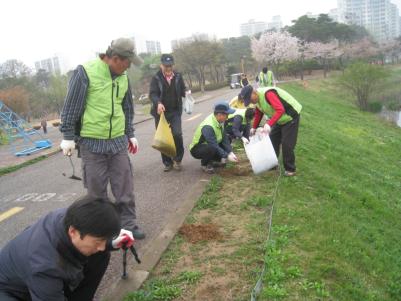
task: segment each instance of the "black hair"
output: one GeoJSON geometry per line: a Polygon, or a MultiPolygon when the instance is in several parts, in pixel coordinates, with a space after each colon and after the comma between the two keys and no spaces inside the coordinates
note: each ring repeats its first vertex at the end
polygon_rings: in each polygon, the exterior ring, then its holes
{"type": "Polygon", "coordinates": [[[268,71],[268,67],[263,67],[262,71],[263,73],[267,73],[268,71]]]}
{"type": "Polygon", "coordinates": [[[67,210],[64,220],[64,225],[67,232],[71,225],[72,226],[79,231],[82,239],[86,235],[107,239],[110,239],[118,234],[121,228],[120,219],[120,215],[115,204],[114,204],[107,199],[97,198],[86,196],[74,202],[67,210]]]}
{"type": "Polygon", "coordinates": [[[253,108],[247,108],[245,112],[245,117],[247,121],[249,121],[253,119],[255,114],[255,109],[253,108]]]}

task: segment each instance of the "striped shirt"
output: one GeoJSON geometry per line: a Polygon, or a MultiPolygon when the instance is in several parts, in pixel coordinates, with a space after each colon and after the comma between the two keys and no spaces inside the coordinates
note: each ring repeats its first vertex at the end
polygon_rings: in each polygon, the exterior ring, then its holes
{"type": "Polygon", "coordinates": [[[67,94],[61,116],[61,121],[60,130],[63,134],[65,140],[74,140],[74,138],[78,138],[79,144],[83,145],[91,152],[103,154],[116,154],[128,148],[128,138],[134,137],[133,119],[134,113],[130,84],[128,84],[128,89],[122,103],[123,111],[125,115],[125,135],[111,139],[99,139],[83,137],[79,137],[79,125],[85,109],[86,99],[89,83],[89,79],[82,65],[79,65],[74,71],[69,83],[67,94]]]}

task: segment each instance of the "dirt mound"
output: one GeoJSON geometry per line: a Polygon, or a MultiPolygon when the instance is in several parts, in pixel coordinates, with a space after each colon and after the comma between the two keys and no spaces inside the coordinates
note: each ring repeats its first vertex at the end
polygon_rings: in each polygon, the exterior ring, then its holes
{"type": "Polygon", "coordinates": [[[241,176],[250,176],[252,173],[252,169],[250,164],[248,163],[244,163],[246,164],[238,164],[229,168],[219,170],[218,173],[220,175],[224,177],[241,176]]]}
{"type": "Polygon", "coordinates": [[[179,229],[179,233],[185,237],[185,239],[191,243],[196,243],[201,241],[220,240],[222,237],[221,232],[220,234],[219,227],[215,224],[198,224],[200,225],[192,224],[185,224],[179,229]]]}

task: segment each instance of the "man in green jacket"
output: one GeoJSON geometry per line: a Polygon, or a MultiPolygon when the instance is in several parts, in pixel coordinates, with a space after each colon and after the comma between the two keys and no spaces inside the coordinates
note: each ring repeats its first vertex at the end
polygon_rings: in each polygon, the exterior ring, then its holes
{"type": "Polygon", "coordinates": [[[136,239],[143,239],[145,235],[136,224],[135,199],[134,195],[132,167],[127,150],[135,155],[138,149],[138,142],[134,135],[133,120],[134,115],[131,91],[126,71],[130,67],[131,63],[140,64],[141,60],[136,55],[133,41],[124,37],[113,41],[104,54],[100,54],[99,58],[78,66],[70,80],[67,94],[61,117],[62,124],[60,129],[64,137],[60,146],[63,151],[64,155],[70,156],[75,148],[75,141],[79,142],[82,159],[83,182],[90,196],[101,198],[107,198],[107,187],[109,182],[118,207],[121,213],[121,221],[123,228],[131,231],[136,239]]]}
{"type": "Polygon", "coordinates": [[[254,134],[262,119],[263,115],[267,115],[269,119],[263,127],[263,131],[269,135],[278,158],[281,145],[283,156],[283,160],[285,171],[285,176],[292,176],[296,175],[295,156],[294,150],[296,145],[300,118],[300,113],[302,109],[302,105],[290,94],[281,88],[275,87],[268,87],[255,89],[250,85],[245,87],[240,91],[246,107],[251,103],[256,104],[254,122],[250,134],[254,134]]]}
{"type": "Polygon", "coordinates": [[[211,174],[214,173],[214,166],[222,166],[222,163],[227,159],[232,162],[238,162],[238,159],[233,152],[227,135],[225,131],[224,124],[227,119],[228,115],[234,113],[236,110],[231,109],[226,102],[219,102],[214,107],[214,112],[207,117],[198,127],[195,132],[190,148],[191,155],[195,158],[201,160],[201,166],[204,172],[211,174]]]}
{"type": "Polygon", "coordinates": [[[259,87],[270,87],[275,85],[274,76],[272,71],[267,69],[269,68],[268,67],[264,67],[260,73],[258,77],[259,87]]]}
{"type": "Polygon", "coordinates": [[[255,109],[251,108],[245,109],[236,109],[234,113],[229,115],[227,120],[225,124],[225,128],[230,140],[231,141],[235,139],[241,139],[244,144],[249,143],[249,138],[251,123],[254,117],[255,113],[255,109]]]}

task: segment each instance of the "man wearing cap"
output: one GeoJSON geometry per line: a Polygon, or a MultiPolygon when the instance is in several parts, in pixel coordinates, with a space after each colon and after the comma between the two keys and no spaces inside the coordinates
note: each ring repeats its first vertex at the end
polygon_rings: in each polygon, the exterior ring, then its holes
{"type": "Polygon", "coordinates": [[[135,200],[133,189],[133,177],[132,168],[127,150],[134,155],[138,150],[138,142],[134,135],[133,120],[134,115],[131,90],[126,71],[132,63],[139,65],[142,60],[136,56],[134,43],[130,39],[120,38],[113,41],[104,54],[100,54],[99,58],[77,67],[70,81],[66,98],[61,117],[62,122],[60,129],[64,137],[60,146],[63,151],[64,155],[71,156],[76,146],[75,140],[79,143],[82,160],[83,183],[89,195],[101,198],[107,198],[107,187],[109,182],[118,207],[121,213],[121,222],[124,228],[132,231],[135,239],[142,239],[146,236],[138,227],[136,223],[135,200]]]}
{"type": "Polygon", "coordinates": [[[164,165],[164,171],[169,173],[173,168],[176,170],[181,170],[181,162],[183,158],[184,152],[181,117],[182,113],[182,97],[185,97],[186,93],[186,87],[183,78],[181,74],[173,70],[174,62],[173,56],[169,54],[163,54],[161,57],[161,62],[160,69],[154,76],[151,82],[149,95],[152,102],[151,114],[155,119],[156,129],[160,120],[160,114],[163,112],[171,128],[177,152],[176,157],[172,158],[162,154],[162,161],[164,165]]]}
{"type": "Polygon", "coordinates": [[[232,151],[232,147],[231,146],[224,128],[224,124],[227,119],[229,114],[233,114],[235,110],[230,108],[226,102],[219,102],[214,107],[214,113],[210,114],[198,127],[195,132],[190,148],[191,155],[195,158],[201,160],[201,166],[204,172],[211,174],[214,173],[214,166],[221,166],[221,162],[227,159],[232,162],[238,162],[238,159],[232,151]]]}
{"type": "Polygon", "coordinates": [[[256,108],[254,122],[250,134],[254,134],[261,121],[264,113],[270,118],[262,128],[265,133],[269,134],[277,156],[278,158],[281,144],[283,155],[283,160],[286,176],[292,176],[296,175],[295,157],[294,150],[296,145],[299,125],[300,115],[302,105],[291,95],[283,89],[276,87],[268,87],[255,89],[249,85],[240,90],[245,106],[251,103],[256,104],[256,108]]]}
{"type": "Polygon", "coordinates": [[[225,128],[230,140],[237,139],[241,139],[245,145],[246,144],[249,143],[249,138],[251,123],[254,117],[255,113],[255,109],[251,108],[245,109],[236,109],[234,113],[229,115],[227,120],[225,123],[225,128]]]}

